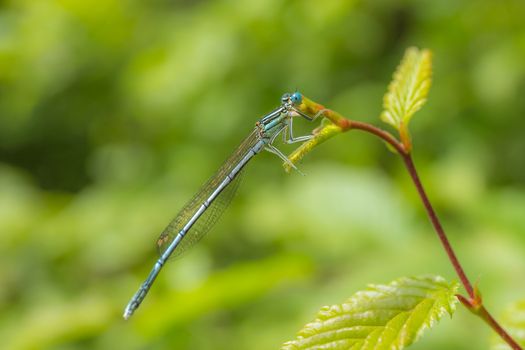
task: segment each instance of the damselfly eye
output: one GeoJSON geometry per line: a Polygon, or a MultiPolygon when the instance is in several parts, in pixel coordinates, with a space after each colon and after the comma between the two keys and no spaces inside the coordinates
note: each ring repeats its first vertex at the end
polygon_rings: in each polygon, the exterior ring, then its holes
{"type": "Polygon", "coordinates": [[[294,105],[298,105],[302,103],[302,97],[301,93],[297,92],[296,92],[292,94],[291,99],[291,100],[294,105]]]}

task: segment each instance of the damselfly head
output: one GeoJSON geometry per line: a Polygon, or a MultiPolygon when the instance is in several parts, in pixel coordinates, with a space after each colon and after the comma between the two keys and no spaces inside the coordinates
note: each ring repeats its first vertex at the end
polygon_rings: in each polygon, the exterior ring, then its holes
{"type": "Polygon", "coordinates": [[[296,106],[300,105],[302,102],[302,94],[298,92],[294,92],[290,97],[290,99],[293,105],[296,106]]]}
{"type": "Polygon", "coordinates": [[[293,94],[287,93],[284,94],[281,99],[282,103],[288,108],[292,107],[296,107],[300,105],[301,104],[303,99],[302,94],[298,92],[294,92],[293,94]]]}

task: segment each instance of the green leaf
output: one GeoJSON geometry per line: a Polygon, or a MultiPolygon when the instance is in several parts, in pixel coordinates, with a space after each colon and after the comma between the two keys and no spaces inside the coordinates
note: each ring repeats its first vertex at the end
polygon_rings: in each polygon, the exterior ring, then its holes
{"type": "Polygon", "coordinates": [[[400,132],[402,139],[405,135],[408,139],[408,131],[407,127],[410,120],[414,113],[420,109],[426,101],[431,84],[432,68],[432,53],[428,50],[420,50],[413,47],[406,50],[404,57],[394,73],[393,78],[383,99],[383,104],[384,110],[381,115],[381,119],[395,128],[400,132]]]}
{"type": "Polygon", "coordinates": [[[307,350],[333,349],[341,350],[345,349],[358,350],[392,350],[401,349],[415,342],[422,334],[425,329],[431,327],[446,313],[452,316],[457,302],[456,294],[458,286],[457,282],[449,283],[439,276],[421,276],[423,277],[401,278],[396,280],[387,285],[370,285],[366,290],[358,292],[348,299],[345,303],[322,308],[314,321],[306,325],[298,334],[296,339],[283,344],[281,350],[307,350]]]}
{"type": "MultiPolygon", "coordinates": [[[[525,347],[525,300],[522,300],[510,306],[506,311],[505,311],[499,321],[500,321],[502,326],[513,338],[519,344],[523,347],[525,347]]],[[[492,345],[493,343],[492,350],[507,350],[512,348],[502,340],[500,336],[494,333],[492,336],[493,337],[492,345]]]]}

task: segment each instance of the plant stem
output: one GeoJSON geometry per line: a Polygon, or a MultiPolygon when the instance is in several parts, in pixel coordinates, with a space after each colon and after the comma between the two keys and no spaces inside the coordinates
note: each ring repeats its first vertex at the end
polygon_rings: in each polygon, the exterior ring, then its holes
{"type": "Polygon", "coordinates": [[[434,209],[430,202],[421,182],[410,154],[402,153],[401,156],[412,179],[414,184],[426,210],[430,220],[446,252],[464,287],[471,299],[475,299],[476,297],[474,290],[461,265],[445,233],[434,209]]]}
{"type": "Polygon", "coordinates": [[[448,239],[425,191],[419,177],[415,167],[410,153],[406,151],[405,146],[389,133],[368,123],[354,121],[350,121],[351,129],[357,129],[365,131],[379,137],[396,149],[402,158],[426,210],[432,224],[453,266],[457,273],[469,296],[473,301],[476,297],[472,285],[466,275],[448,239]]]}
{"type": "Polygon", "coordinates": [[[404,145],[389,133],[368,123],[353,121],[349,121],[349,130],[354,129],[358,129],[372,134],[382,139],[394,148],[401,156],[426,210],[428,216],[453,266],[470,298],[468,298],[458,295],[458,298],[468,309],[481,318],[514,350],[524,350],[502,327],[492,316],[484,306],[480,295],[470,282],[449,241],[437,215],[425,191],[418,174],[411,156],[410,151],[407,151],[404,145]]]}
{"type": "Polygon", "coordinates": [[[375,135],[382,139],[394,148],[401,156],[407,153],[403,144],[400,142],[393,136],[389,133],[379,128],[367,123],[351,120],[353,121],[349,121],[350,129],[357,129],[362,130],[375,135]]]}
{"type": "Polygon", "coordinates": [[[487,324],[489,324],[492,329],[497,332],[500,337],[515,350],[522,350],[522,348],[502,327],[492,316],[482,304],[477,313],[487,324]]]}
{"type": "Polygon", "coordinates": [[[444,231],[435,211],[423,187],[410,154],[411,153],[400,153],[403,160],[426,210],[432,224],[451,262],[467,292],[470,298],[458,297],[467,308],[482,319],[506,342],[515,350],[522,350],[522,348],[502,327],[491,315],[482,303],[482,300],[478,292],[473,288],[471,283],[465,273],[444,231]]]}

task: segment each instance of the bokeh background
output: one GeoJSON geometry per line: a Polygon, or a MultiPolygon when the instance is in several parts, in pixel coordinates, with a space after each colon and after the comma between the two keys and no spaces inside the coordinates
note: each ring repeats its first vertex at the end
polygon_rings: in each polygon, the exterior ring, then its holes
{"type": "MultiPolygon", "coordinates": [[[[241,187],[229,210],[199,245],[166,267],[136,315],[128,323],[121,319],[122,309],[148,273],[157,256],[154,242],[162,229],[251,129],[259,117],[277,106],[283,92],[296,90],[354,119],[380,124],[382,96],[405,49],[413,45],[434,51],[434,82],[427,105],[413,118],[414,156],[422,177],[469,276],[479,283],[488,307],[496,314],[525,295],[525,3],[520,0],[329,1],[67,0],[0,0],[0,338],[3,349],[276,349],[311,319],[322,305],[339,303],[368,283],[385,283],[400,276],[433,273],[456,279],[399,160],[376,139],[353,131],[318,147],[300,166],[307,175],[285,174],[278,158],[268,153],[260,154],[248,167],[241,187]]],[[[412,349],[488,349],[491,330],[461,307],[453,319],[445,319],[412,349]]]]}

